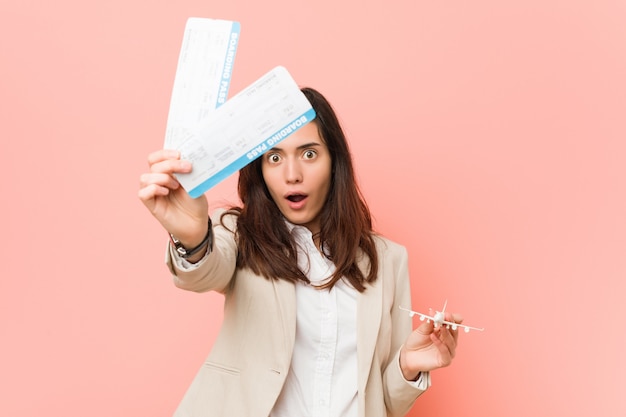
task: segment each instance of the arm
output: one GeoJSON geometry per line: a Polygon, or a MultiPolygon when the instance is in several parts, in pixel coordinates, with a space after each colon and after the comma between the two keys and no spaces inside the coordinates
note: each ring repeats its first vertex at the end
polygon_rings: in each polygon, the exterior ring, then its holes
{"type": "MultiPolygon", "coordinates": [[[[176,174],[185,174],[192,171],[191,162],[180,159],[180,152],[173,150],[159,150],[148,155],[149,171],[140,176],[140,189],[137,196],[150,212],[168,233],[176,237],[185,248],[195,248],[203,242],[209,232],[208,215],[208,205],[206,197],[191,198],[176,179],[176,174]]],[[[212,252],[206,256],[208,245],[200,247],[200,251],[186,260],[190,263],[199,262],[192,268],[186,268],[169,243],[166,258],[176,285],[182,288],[195,291],[206,291],[213,289],[224,291],[235,267],[236,247],[232,233],[225,230],[218,218],[212,231],[214,243],[212,252]]]]}
{"type": "MultiPolygon", "coordinates": [[[[450,365],[455,355],[458,338],[458,330],[448,329],[448,325],[435,328],[432,321],[422,323],[419,327],[412,331],[412,320],[411,316],[398,307],[402,306],[411,305],[410,294],[410,282],[408,272],[408,257],[405,249],[403,248],[402,254],[397,262],[398,265],[395,270],[395,296],[391,313],[393,326],[393,332],[392,349],[399,348],[398,355],[398,361],[403,378],[408,381],[415,381],[421,374],[429,372],[435,369],[450,365]]],[[[461,316],[457,314],[446,313],[444,320],[460,324],[462,320],[461,316]]]]}
{"type": "Polygon", "coordinates": [[[189,262],[185,263],[176,253],[171,244],[168,243],[166,254],[166,262],[173,276],[174,284],[181,289],[198,292],[202,292],[214,290],[222,293],[226,293],[236,267],[237,247],[234,235],[235,225],[234,215],[228,215],[222,216],[223,210],[219,210],[212,215],[213,225],[213,246],[210,252],[195,263],[189,262]],[[222,223],[222,219],[228,224],[222,223]]]}
{"type": "Polygon", "coordinates": [[[404,416],[412,406],[415,401],[430,385],[430,376],[428,372],[422,373],[418,385],[412,381],[419,375],[409,375],[413,378],[406,378],[400,366],[401,352],[406,341],[412,331],[412,320],[410,316],[401,310],[399,306],[411,305],[411,293],[408,266],[408,253],[403,247],[394,267],[394,300],[390,312],[392,319],[392,334],[391,349],[392,355],[383,375],[384,398],[389,416],[404,416]]]}

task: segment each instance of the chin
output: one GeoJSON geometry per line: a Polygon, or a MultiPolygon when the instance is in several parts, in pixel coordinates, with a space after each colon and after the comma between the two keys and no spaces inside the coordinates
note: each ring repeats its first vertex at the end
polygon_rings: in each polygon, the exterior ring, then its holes
{"type": "Polygon", "coordinates": [[[304,226],[310,223],[312,220],[309,216],[297,215],[285,215],[285,218],[290,222],[296,225],[299,225],[304,226]]]}
{"type": "Polygon", "coordinates": [[[287,220],[296,225],[300,225],[302,226],[308,224],[310,221],[308,219],[299,217],[295,217],[291,216],[293,217],[287,217],[287,220]]]}

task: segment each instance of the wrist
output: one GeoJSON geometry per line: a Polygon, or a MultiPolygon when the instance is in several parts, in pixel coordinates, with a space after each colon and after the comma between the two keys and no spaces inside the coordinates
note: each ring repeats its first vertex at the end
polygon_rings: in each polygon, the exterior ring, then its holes
{"type": "Polygon", "coordinates": [[[405,349],[404,347],[400,350],[399,359],[399,364],[400,370],[405,380],[410,381],[415,381],[419,378],[421,371],[411,370],[409,366],[406,364],[405,357],[405,349]]]}
{"type": "Polygon", "coordinates": [[[209,245],[207,244],[203,244],[199,249],[199,251],[185,258],[184,259],[191,264],[194,264],[198,262],[204,258],[209,252],[210,254],[209,245]]]}
{"type": "Polygon", "coordinates": [[[171,243],[173,248],[181,258],[189,260],[192,263],[194,259],[199,260],[206,254],[206,252],[212,249],[213,238],[212,231],[212,222],[209,216],[207,223],[207,228],[203,238],[199,241],[196,239],[183,240],[179,239],[172,234],[169,234],[171,243]],[[192,242],[191,244],[187,242],[192,242]]]}

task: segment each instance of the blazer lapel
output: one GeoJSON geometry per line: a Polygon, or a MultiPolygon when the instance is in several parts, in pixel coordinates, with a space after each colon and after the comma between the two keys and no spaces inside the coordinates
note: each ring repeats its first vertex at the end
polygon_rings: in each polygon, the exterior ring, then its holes
{"type": "MultiPolygon", "coordinates": [[[[383,286],[382,277],[378,276],[376,280],[373,284],[368,284],[365,291],[358,294],[357,301],[357,350],[358,372],[359,377],[358,388],[360,392],[364,392],[369,374],[377,341],[378,334],[382,315],[382,290],[383,286]]],[[[361,261],[359,265],[362,269],[366,271],[368,266],[365,262],[361,261]]]]}
{"type": "Polygon", "coordinates": [[[296,325],[296,303],[295,284],[285,280],[275,280],[272,280],[274,294],[274,298],[280,312],[280,321],[282,325],[280,331],[284,344],[283,348],[284,356],[289,359],[285,362],[286,368],[281,370],[286,373],[289,369],[295,341],[296,325]]]}

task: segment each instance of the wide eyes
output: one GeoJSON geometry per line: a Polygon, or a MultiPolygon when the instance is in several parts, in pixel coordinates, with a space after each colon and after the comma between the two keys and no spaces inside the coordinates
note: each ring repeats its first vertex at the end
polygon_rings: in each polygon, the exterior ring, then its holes
{"type": "MultiPolygon", "coordinates": [[[[283,160],[283,156],[279,153],[268,153],[266,157],[266,160],[271,164],[275,164],[279,163],[283,160]]],[[[312,149],[307,149],[303,151],[301,158],[304,160],[310,160],[314,159],[317,155],[318,154],[316,150],[312,149]]]]}

